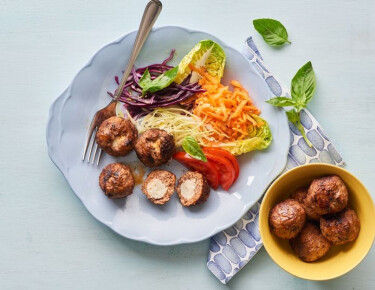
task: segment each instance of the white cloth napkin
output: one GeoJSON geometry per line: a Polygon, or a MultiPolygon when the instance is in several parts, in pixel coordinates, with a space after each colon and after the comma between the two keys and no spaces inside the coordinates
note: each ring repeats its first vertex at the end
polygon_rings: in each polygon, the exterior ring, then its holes
{"type": "MultiPolygon", "coordinates": [[[[238,272],[247,264],[263,245],[260,237],[259,228],[259,210],[262,199],[262,197],[235,225],[217,234],[210,239],[210,244],[207,263],[209,269],[224,285],[238,272]]],[[[312,149],[309,147],[299,132],[292,123],[289,122],[290,136],[290,147],[286,167],[284,172],[296,166],[311,163],[328,163],[340,166],[344,164],[342,158],[317,121],[306,109],[301,112],[301,122],[306,131],[306,135],[313,145],[312,149]]],[[[290,97],[290,92],[266,66],[251,36],[250,37],[246,40],[243,53],[264,80],[275,97],[284,96],[290,97]]]]}

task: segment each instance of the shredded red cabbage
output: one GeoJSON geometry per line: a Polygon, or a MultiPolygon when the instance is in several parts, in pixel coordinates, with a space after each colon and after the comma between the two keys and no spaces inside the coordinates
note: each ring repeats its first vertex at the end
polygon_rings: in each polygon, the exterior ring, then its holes
{"type": "MultiPolygon", "coordinates": [[[[198,83],[189,84],[190,78],[190,74],[185,80],[179,84],[173,82],[170,86],[159,91],[152,93],[147,93],[142,97],[142,89],[139,85],[139,81],[147,67],[151,75],[151,79],[154,79],[173,67],[166,64],[173,58],[175,51],[173,48],[170,54],[161,64],[154,64],[136,69],[133,67],[132,71],[126,83],[123,91],[118,101],[122,101],[132,117],[137,118],[147,114],[156,108],[165,107],[180,103],[180,102],[185,100],[197,93],[205,92],[198,83]]],[[[119,84],[119,79],[117,75],[115,78],[116,83],[119,84]]],[[[112,98],[114,93],[107,92],[112,98]]]]}

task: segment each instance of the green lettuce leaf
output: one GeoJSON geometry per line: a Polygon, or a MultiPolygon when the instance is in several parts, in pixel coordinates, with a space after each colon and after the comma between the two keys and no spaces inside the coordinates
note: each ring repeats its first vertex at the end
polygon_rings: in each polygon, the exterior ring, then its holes
{"type": "MultiPolygon", "coordinates": [[[[179,65],[178,73],[174,82],[181,83],[191,72],[188,64],[192,64],[197,67],[204,67],[209,74],[214,77],[221,79],[223,75],[224,71],[225,61],[225,54],[222,48],[218,44],[211,40],[202,40],[192,48],[192,49],[181,61],[179,65]]],[[[199,80],[199,74],[193,72],[192,77],[190,81],[191,83],[195,82],[199,80]]]]}
{"type": "Polygon", "coordinates": [[[244,140],[239,140],[232,142],[224,143],[220,144],[220,147],[229,151],[234,155],[240,155],[252,151],[257,150],[261,150],[265,149],[270,145],[272,140],[272,136],[271,131],[267,122],[262,118],[257,115],[251,115],[257,122],[262,122],[263,126],[254,129],[249,133],[249,137],[244,140]]]}

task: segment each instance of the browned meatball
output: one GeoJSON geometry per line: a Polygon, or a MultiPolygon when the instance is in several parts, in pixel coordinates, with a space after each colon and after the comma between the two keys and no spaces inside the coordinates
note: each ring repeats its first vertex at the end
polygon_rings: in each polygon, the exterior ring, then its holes
{"type": "Polygon", "coordinates": [[[291,198],[296,200],[301,204],[305,211],[307,219],[310,220],[314,220],[318,221],[320,219],[320,215],[318,215],[312,210],[308,207],[306,206],[305,201],[308,192],[308,188],[304,187],[300,187],[302,188],[297,189],[295,193],[293,194],[292,194],[291,198]]]}
{"type": "Polygon", "coordinates": [[[348,243],[355,240],[358,237],[360,229],[360,221],[357,215],[354,210],[347,208],[340,212],[335,214],[328,215],[321,217],[320,222],[320,227],[323,235],[335,245],[340,245],[348,243]]]}
{"type": "Polygon", "coordinates": [[[197,205],[204,202],[208,199],[210,192],[210,188],[206,179],[201,173],[197,172],[188,171],[180,177],[177,187],[177,191],[180,201],[183,206],[190,206],[197,205]]]}
{"type": "Polygon", "coordinates": [[[304,187],[300,187],[302,188],[298,188],[291,196],[291,198],[296,200],[301,204],[303,204],[303,202],[306,197],[308,188],[304,187]]]}
{"type": "Polygon", "coordinates": [[[174,137],[170,134],[163,130],[157,129],[150,129],[145,131],[137,141],[135,145],[135,150],[138,157],[146,167],[155,167],[160,166],[166,163],[170,160],[172,156],[175,152],[175,148],[174,137]]]}
{"type": "Polygon", "coordinates": [[[342,210],[347,206],[348,200],[348,192],[346,187],[344,183],[341,178],[335,175],[327,176],[313,180],[308,190],[307,198],[304,200],[306,207],[310,211],[318,215],[323,215],[338,212],[342,210]]]}
{"type": "Polygon", "coordinates": [[[108,154],[116,157],[119,156],[124,156],[130,152],[134,147],[136,139],[138,134],[137,130],[133,124],[128,120],[120,117],[114,116],[103,121],[99,127],[96,134],[96,141],[99,147],[103,149],[108,154]]]}
{"type": "Polygon", "coordinates": [[[142,192],[146,195],[149,200],[155,204],[164,204],[169,201],[175,190],[176,176],[172,173],[168,171],[164,170],[154,170],[148,175],[146,179],[142,185],[142,192]]]}
{"type": "Polygon", "coordinates": [[[290,240],[290,244],[292,248],[296,253],[300,259],[306,262],[312,262],[317,260],[325,255],[329,250],[331,246],[331,242],[326,239],[322,234],[318,226],[312,223],[308,222],[306,225],[296,237],[290,240]]]}
{"type": "Polygon", "coordinates": [[[127,165],[120,163],[113,163],[106,166],[102,171],[99,177],[99,184],[101,188],[107,197],[113,199],[122,198],[132,194],[134,187],[134,179],[131,172],[129,167],[127,165]]]}
{"type": "Polygon", "coordinates": [[[271,231],[276,235],[281,238],[286,239],[290,239],[296,236],[305,224],[306,218],[305,211],[300,203],[293,199],[288,199],[279,203],[272,208],[269,214],[269,223],[271,231]]]}

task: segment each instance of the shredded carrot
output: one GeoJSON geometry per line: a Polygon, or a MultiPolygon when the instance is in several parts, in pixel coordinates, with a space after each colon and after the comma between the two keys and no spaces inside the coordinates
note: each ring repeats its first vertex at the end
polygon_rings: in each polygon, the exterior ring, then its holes
{"type": "MultiPolygon", "coordinates": [[[[260,115],[260,110],[254,104],[245,88],[241,85],[239,81],[233,80],[230,83],[233,88],[231,91],[228,86],[220,85],[220,80],[215,78],[210,75],[202,68],[197,68],[190,64],[189,68],[202,76],[198,83],[207,91],[195,95],[195,101],[193,110],[193,114],[199,116],[203,121],[204,126],[211,126],[216,131],[212,136],[218,142],[228,142],[245,139],[253,127],[261,126],[262,124],[258,123],[252,118],[251,114],[260,115]]],[[[206,145],[214,145],[213,141],[206,145]]]]}

